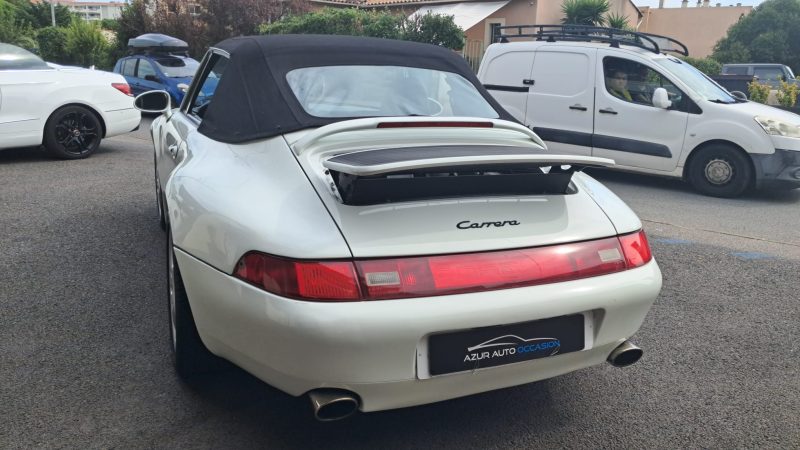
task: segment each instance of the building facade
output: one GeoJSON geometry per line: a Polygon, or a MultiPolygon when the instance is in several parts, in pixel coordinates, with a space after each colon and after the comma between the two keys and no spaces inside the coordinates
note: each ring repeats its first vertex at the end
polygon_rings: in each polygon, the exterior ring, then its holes
{"type": "Polygon", "coordinates": [[[65,6],[73,13],[84,20],[91,21],[97,21],[105,19],[116,19],[120,18],[122,9],[128,4],[124,1],[114,2],[87,2],[71,0],[50,0],[55,4],[65,6]]]}
{"type": "Polygon", "coordinates": [[[694,6],[689,6],[688,1],[684,1],[682,7],[676,8],[660,8],[640,7],[643,17],[639,31],[671,37],[681,42],[687,46],[690,56],[697,58],[707,57],[711,54],[716,43],[726,35],[729,28],[752,11],[753,6],[723,6],[718,2],[712,7],[709,0],[702,2],[698,1],[694,6]]]}

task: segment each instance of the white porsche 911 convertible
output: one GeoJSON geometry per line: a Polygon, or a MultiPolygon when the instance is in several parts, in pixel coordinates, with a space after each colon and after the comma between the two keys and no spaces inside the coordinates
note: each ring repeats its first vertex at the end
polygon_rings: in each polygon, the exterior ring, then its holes
{"type": "Polygon", "coordinates": [[[418,405],[536,381],[608,361],[620,367],[636,362],[643,352],[627,340],[639,329],[663,282],[638,218],[620,199],[580,169],[614,164],[608,159],[551,154],[532,131],[518,124],[492,99],[457,53],[430,45],[369,38],[289,35],[233,38],[208,51],[181,107],[171,110],[166,92],[143,93],[135,102],[143,110],[164,112],[151,126],[155,149],[155,182],[162,223],[167,231],[170,328],[177,372],[183,377],[214,367],[220,356],[295,397],[309,394],[317,418],[330,421],[354,413],[418,405]]]}
{"type": "Polygon", "coordinates": [[[103,138],[130,132],[139,126],[141,115],[134,107],[132,94],[129,86],[121,75],[76,67],[65,67],[47,63],[37,56],[21,48],[0,42],[0,149],[44,145],[50,155],[64,159],[78,159],[90,156],[99,146],[103,138]]]}

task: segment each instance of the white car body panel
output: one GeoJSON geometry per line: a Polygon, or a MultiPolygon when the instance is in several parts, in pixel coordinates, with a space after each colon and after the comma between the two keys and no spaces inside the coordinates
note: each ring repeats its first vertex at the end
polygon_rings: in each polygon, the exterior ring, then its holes
{"type": "MultiPolygon", "coordinates": [[[[778,119],[792,125],[800,126],[800,116],[758,103],[716,104],[697,95],[679,76],[654,62],[667,56],[632,47],[611,48],[608,44],[590,43],[529,41],[492,44],[487,48],[477,76],[484,85],[521,86],[518,69],[509,70],[506,63],[511,58],[523,66],[530,66],[534,72],[538,55],[557,53],[569,54],[582,53],[596,63],[590,67],[594,72],[594,110],[611,107],[619,114],[615,115],[594,114],[595,122],[592,130],[587,130],[582,120],[593,115],[588,96],[581,105],[588,107],[586,113],[568,109],[577,99],[563,95],[557,103],[542,103],[545,99],[558,97],[545,92],[539,92],[537,86],[546,85],[549,79],[536,80],[530,92],[512,92],[490,91],[495,98],[527,126],[621,136],[667,146],[673,155],[668,158],[596,148],[589,150],[586,146],[546,141],[549,147],[561,153],[586,154],[614,159],[619,170],[683,178],[685,165],[692,152],[706,143],[717,141],[732,143],[751,155],[771,155],[776,153],[776,149],[800,151],[800,139],[768,135],[755,120],[755,115],[778,119]],[[602,61],[605,56],[621,58],[648,66],[664,75],[694,101],[703,112],[698,114],[669,111],[622,101],[609,95],[604,86],[602,61]]],[[[565,78],[561,77],[556,81],[564,83],[565,78]]],[[[538,74],[545,77],[554,74],[538,74]]]]}
{"type": "Polygon", "coordinates": [[[129,132],[138,126],[141,116],[133,105],[133,98],[124,94],[111,86],[112,83],[126,83],[125,79],[120,75],[102,71],[59,66],[46,70],[0,70],[0,148],[42,145],[45,124],[49,116],[60,107],[71,104],[82,105],[90,108],[99,115],[107,137],[129,132]]]}

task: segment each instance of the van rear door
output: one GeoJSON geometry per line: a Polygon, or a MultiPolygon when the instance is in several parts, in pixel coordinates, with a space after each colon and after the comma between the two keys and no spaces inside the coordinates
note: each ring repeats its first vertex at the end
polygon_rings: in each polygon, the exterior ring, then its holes
{"type": "Polygon", "coordinates": [[[484,86],[497,101],[515,118],[521,122],[525,123],[526,102],[527,104],[531,70],[536,52],[521,50],[493,52],[491,46],[482,63],[478,76],[484,86]]]}
{"type": "Polygon", "coordinates": [[[527,104],[525,125],[532,128],[547,144],[549,149],[555,153],[564,154],[591,155],[593,126],[595,61],[597,50],[592,48],[568,47],[560,45],[551,49],[543,44],[536,53],[531,78],[533,83],[530,87],[527,104]]]}

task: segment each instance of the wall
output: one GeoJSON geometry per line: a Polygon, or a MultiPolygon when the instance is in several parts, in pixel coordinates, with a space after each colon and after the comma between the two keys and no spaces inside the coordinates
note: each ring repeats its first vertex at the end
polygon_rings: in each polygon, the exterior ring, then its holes
{"type": "Polygon", "coordinates": [[[728,28],[739,20],[741,16],[749,14],[752,10],[752,6],[719,6],[709,7],[663,8],[643,8],[644,18],[639,31],[671,37],[685,44],[688,48],[690,56],[698,58],[708,57],[712,52],[714,45],[727,34],[728,28]]]}

